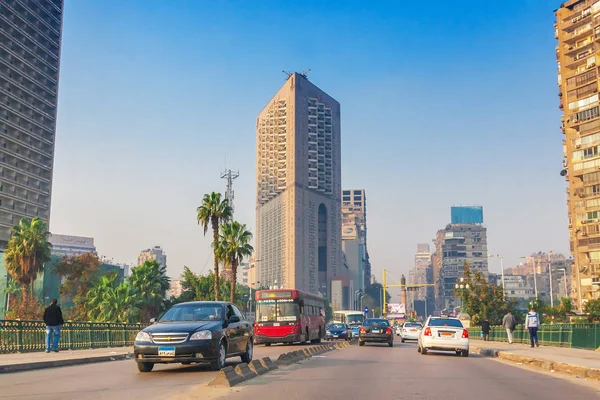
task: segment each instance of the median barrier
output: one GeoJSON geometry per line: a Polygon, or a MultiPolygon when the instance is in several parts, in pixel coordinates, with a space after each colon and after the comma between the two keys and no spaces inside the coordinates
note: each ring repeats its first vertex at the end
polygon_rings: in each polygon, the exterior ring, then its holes
{"type": "Polygon", "coordinates": [[[295,362],[293,359],[292,354],[290,353],[283,353],[278,357],[277,362],[278,365],[289,365],[295,362]]]}
{"type": "Polygon", "coordinates": [[[247,365],[250,370],[258,375],[262,375],[269,371],[268,370],[268,369],[263,366],[260,360],[253,360],[247,365]]]}
{"type": "Polygon", "coordinates": [[[216,377],[208,383],[208,386],[222,386],[231,387],[244,381],[244,377],[236,372],[236,371],[231,365],[222,369],[218,372],[216,377]]]}
{"type": "Polygon", "coordinates": [[[312,353],[309,348],[306,348],[302,350],[302,351],[307,358],[310,358],[312,355],[312,353]]]}
{"type": "Polygon", "coordinates": [[[261,364],[269,371],[278,369],[278,368],[277,364],[273,362],[270,358],[271,357],[267,357],[260,359],[261,364]]]}
{"type": "Polygon", "coordinates": [[[247,363],[240,363],[242,364],[238,364],[235,368],[235,372],[239,375],[241,375],[244,379],[245,380],[251,379],[257,376],[258,374],[250,369],[247,363]]]}

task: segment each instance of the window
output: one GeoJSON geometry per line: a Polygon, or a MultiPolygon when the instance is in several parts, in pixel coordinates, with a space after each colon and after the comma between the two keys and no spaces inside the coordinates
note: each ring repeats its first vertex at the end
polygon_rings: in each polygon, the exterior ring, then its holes
{"type": "Polygon", "coordinates": [[[429,322],[428,326],[437,327],[443,327],[445,326],[450,327],[463,328],[463,325],[461,321],[457,319],[434,318],[433,318],[429,321],[429,322]]]}
{"type": "Polygon", "coordinates": [[[241,319],[245,319],[242,313],[238,308],[238,307],[234,305],[232,306],[234,314],[240,318],[241,319]]]}

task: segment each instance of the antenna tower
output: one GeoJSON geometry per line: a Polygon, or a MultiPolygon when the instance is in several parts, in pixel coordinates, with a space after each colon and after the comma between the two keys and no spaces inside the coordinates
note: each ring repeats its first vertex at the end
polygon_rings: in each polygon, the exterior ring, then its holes
{"type": "Polygon", "coordinates": [[[228,200],[229,204],[233,211],[235,210],[234,205],[234,198],[233,181],[239,177],[239,171],[232,171],[231,169],[227,169],[221,173],[221,178],[226,180],[226,185],[225,198],[228,200]]]}

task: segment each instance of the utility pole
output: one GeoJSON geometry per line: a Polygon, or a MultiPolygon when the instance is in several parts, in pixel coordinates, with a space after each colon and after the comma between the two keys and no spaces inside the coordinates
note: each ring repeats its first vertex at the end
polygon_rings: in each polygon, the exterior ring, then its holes
{"type": "Polygon", "coordinates": [[[226,184],[225,199],[227,199],[230,207],[232,208],[232,211],[234,211],[234,198],[233,181],[239,177],[239,171],[232,171],[231,169],[227,169],[221,173],[221,178],[226,180],[226,184]]]}

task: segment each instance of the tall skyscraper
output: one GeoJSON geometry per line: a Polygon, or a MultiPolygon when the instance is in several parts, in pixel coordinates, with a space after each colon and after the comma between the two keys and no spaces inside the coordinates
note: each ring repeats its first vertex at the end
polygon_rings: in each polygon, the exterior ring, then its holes
{"type": "Polygon", "coordinates": [[[469,263],[470,271],[482,273],[487,280],[488,276],[487,228],[480,223],[460,223],[458,224],[448,224],[444,229],[437,232],[435,243],[436,247],[436,254],[434,258],[433,274],[434,278],[436,307],[439,310],[452,308],[460,305],[460,301],[454,291],[455,285],[458,279],[463,276],[465,263],[469,263]]]}
{"type": "Polygon", "coordinates": [[[49,222],[50,212],[58,92],[63,6],[63,0],[2,0],[0,4],[0,248],[5,247],[10,236],[11,228],[23,218],[39,217],[49,222]]]}
{"type": "MultiPolygon", "coordinates": [[[[409,273],[408,284],[429,284],[433,283],[433,271],[432,260],[429,245],[427,244],[417,244],[417,252],[415,256],[415,261],[414,268],[409,273]]],[[[434,305],[433,287],[422,287],[416,290],[413,290],[408,293],[409,297],[409,303],[407,306],[412,309],[412,305],[413,301],[424,301],[427,299],[432,310],[434,305]]]]}
{"type": "Polygon", "coordinates": [[[559,107],[564,113],[561,122],[561,129],[564,136],[563,143],[563,169],[560,174],[568,181],[567,198],[571,252],[574,258],[571,298],[578,308],[588,299],[600,298],[600,206],[600,109],[598,89],[599,85],[598,63],[600,65],[598,41],[600,34],[600,2],[589,0],[570,0],[562,3],[559,9],[555,10],[555,37],[558,41],[556,52],[558,65],[559,107]]]}
{"type": "Polygon", "coordinates": [[[367,224],[366,201],[365,189],[344,189],[342,195],[342,226],[357,224],[359,228],[360,236],[364,249],[364,257],[362,270],[363,272],[363,281],[359,287],[363,288],[370,284],[371,268],[368,251],[367,242],[367,224]]]}
{"type": "Polygon", "coordinates": [[[293,73],[257,117],[257,192],[255,256],[257,260],[258,278],[262,285],[294,288],[330,295],[330,281],[342,266],[340,197],[341,193],[340,142],[340,104],[313,84],[303,74],[293,73]]]}

